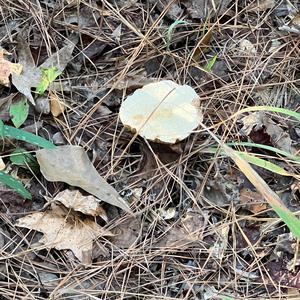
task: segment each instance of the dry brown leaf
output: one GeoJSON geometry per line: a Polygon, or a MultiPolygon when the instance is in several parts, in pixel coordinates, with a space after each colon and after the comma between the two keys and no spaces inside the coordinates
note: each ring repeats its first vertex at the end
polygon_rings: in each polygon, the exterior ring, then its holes
{"type": "MultiPolygon", "coordinates": [[[[262,130],[268,135],[270,139],[273,146],[279,149],[291,153],[295,152],[292,146],[292,141],[288,133],[286,132],[277,124],[263,112],[256,112],[250,114],[242,118],[243,126],[242,130],[247,136],[251,135],[252,141],[255,136],[255,132],[262,130]]],[[[261,143],[257,141],[253,142],[261,143]]]]}
{"type": "Polygon", "coordinates": [[[52,203],[51,206],[51,210],[44,212],[39,212],[31,214],[19,219],[16,224],[17,226],[35,230],[42,232],[44,235],[41,241],[48,249],[54,248],[58,250],[63,250],[70,249],[79,260],[84,264],[90,264],[92,259],[93,240],[101,236],[111,236],[112,234],[102,228],[93,220],[87,218],[83,220],[77,213],[73,213],[59,206],[52,203]]]}
{"type": "Polygon", "coordinates": [[[64,205],[66,207],[82,213],[87,215],[96,216],[100,216],[103,220],[108,221],[106,212],[105,211],[101,206],[98,199],[96,197],[92,196],[83,196],[79,190],[71,190],[67,189],[57,194],[53,200],[57,201],[64,205]]]}
{"type": "Polygon", "coordinates": [[[263,197],[260,193],[243,188],[240,192],[240,203],[245,205],[247,209],[254,213],[258,213],[267,209],[268,207],[267,203],[264,201],[263,197]]]}
{"type": "Polygon", "coordinates": [[[117,247],[122,248],[128,248],[134,244],[137,240],[139,236],[141,227],[141,223],[137,218],[131,217],[125,220],[112,230],[112,231],[114,235],[111,239],[112,243],[117,247]]]}
{"type": "Polygon", "coordinates": [[[198,61],[203,57],[205,53],[209,51],[210,46],[213,35],[213,28],[211,27],[200,39],[195,48],[194,48],[192,53],[191,56],[194,59],[192,60],[198,61]]]}
{"type": "Polygon", "coordinates": [[[50,102],[51,112],[54,117],[57,117],[65,111],[65,105],[57,95],[55,92],[51,91],[50,94],[50,102]]]}
{"type": "Polygon", "coordinates": [[[98,199],[96,197],[92,196],[84,196],[77,190],[68,190],[68,189],[59,193],[55,196],[53,200],[57,201],[64,205],[65,207],[73,209],[73,210],[81,212],[86,215],[93,216],[93,217],[100,216],[103,220],[107,221],[107,215],[105,211],[101,206],[98,199]]]}
{"type": "Polygon", "coordinates": [[[23,69],[23,66],[20,64],[16,63],[12,63],[4,58],[4,54],[8,55],[9,53],[3,49],[0,49],[0,84],[5,86],[9,86],[10,84],[9,76],[12,74],[21,74],[23,69]]]}
{"type": "Polygon", "coordinates": [[[179,225],[176,225],[169,229],[166,234],[155,246],[158,247],[166,247],[171,248],[176,247],[176,248],[180,247],[184,247],[186,245],[191,242],[195,242],[202,239],[202,234],[205,227],[206,222],[204,218],[199,214],[190,212],[180,223],[179,225]]]}
{"type": "Polygon", "coordinates": [[[131,210],[126,202],[119,196],[118,192],[101,177],[89,159],[83,148],[79,146],[65,145],[67,146],[58,146],[53,149],[44,149],[37,151],[36,156],[43,175],[48,181],[59,181],[67,183],[72,186],[77,186],[88,192],[103,201],[121,208],[126,211],[131,213],[131,210]]]}

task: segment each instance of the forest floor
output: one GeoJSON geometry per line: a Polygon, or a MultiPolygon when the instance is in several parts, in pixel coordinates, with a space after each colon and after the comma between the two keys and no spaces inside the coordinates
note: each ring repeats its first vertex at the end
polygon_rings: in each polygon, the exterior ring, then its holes
{"type": "Polygon", "coordinates": [[[61,149],[66,145],[82,146],[97,172],[107,181],[99,189],[110,188],[122,197],[123,204],[106,203],[112,199],[97,204],[97,213],[75,212],[74,206],[67,208],[66,201],[80,196],[85,204],[95,199],[90,194],[95,194],[81,185],[72,184],[65,177],[66,165],[77,176],[85,166],[69,150],[64,152],[60,167],[56,166],[56,179],[50,180],[42,170],[55,159],[49,155],[42,165],[38,146],[11,135],[1,140],[1,171],[20,181],[27,190],[10,188],[3,184],[0,190],[0,299],[205,299],[300,299],[300,257],[299,242],[284,222],[230,157],[221,151],[214,136],[234,149],[262,159],[264,166],[251,165],[258,175],[280,197],[282,204],[297,215],[300,210],[300,156],[300,121],[273,108],[300,113],[300,3],[296,0],[242,0],[238,1],[222,0],[148,0],[57,0],[0,0],[0,116],[5,128],[19,127],[20,131],[36,134],[61,149]],[[204,126],[196,129],[185,139],[173,145],[149,141],[125,128],[119,118],[120,104],[138,88],[162,80],[168,80],[191,86],[199,96],[204,126]],[[43,224],[23,224],[38,216],[43,224]],[[131,207],[131,213],[120,208],[125,204],[131,207]],[[90,228],[85,234],[77,228],[90,228]],[[254,109],[262,106],[269,107],[262,110],[254,109]],[[46,87],[39,86],[43,79],[46,87]]]}

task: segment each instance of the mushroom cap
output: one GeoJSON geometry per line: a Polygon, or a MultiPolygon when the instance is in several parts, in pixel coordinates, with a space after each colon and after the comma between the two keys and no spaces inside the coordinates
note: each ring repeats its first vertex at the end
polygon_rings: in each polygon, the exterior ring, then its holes
{"type": "Polygon", "coordinates": [[[128,96],[121,106],[119,115],[123,124],[146,139],[157,142],[172,144],[182,140],[189,136],[196,127],[202,122],[203,118],[199,105],[199,98],[194,89],[187,85],[179,85],[172,81],[164,80],[159,82],[147,84],[142,88],[135,91],[132,95],[128,96]]]}

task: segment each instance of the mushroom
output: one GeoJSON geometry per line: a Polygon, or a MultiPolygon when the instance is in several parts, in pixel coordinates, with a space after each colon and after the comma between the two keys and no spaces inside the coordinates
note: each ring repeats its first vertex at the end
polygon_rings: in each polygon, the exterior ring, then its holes
{"type": "Polygon", "coordinates": [[[159,82],[147,84],[142,88],[135,91],[132,95],[128,96],[121,106],[119,115],[123,125],[146,139],[151,141],[169,144],[173,144],[182,140],[189,136],[198,125],[202,122],[203,118],[199,105],[199,98],[194,89],[187,85],[180,85],[169,80],[164,80],[159,82]]]}

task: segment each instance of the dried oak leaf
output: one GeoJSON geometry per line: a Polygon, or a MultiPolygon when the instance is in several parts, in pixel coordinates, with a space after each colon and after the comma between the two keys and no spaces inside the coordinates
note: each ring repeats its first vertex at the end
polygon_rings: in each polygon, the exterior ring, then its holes
{"type": "Polygon", "coordinates": [[[105,230],[101,227],[93,220],[88,218],[83,219],[75,212],[70,211],[62,207],[55,204],[51,204],[51,210],[43,212],[39,212],[31,214],[19,219],[16,224],[17,226],[35,230],[42,232],[44,235],[41,241],[49,249],[54,248],[58,250],[63,250],[70,249],[74,254],[83,264],[87,264],[91,263],[92,257],[93,240],[101,236],[111,236],[110,232],[105,230]]]}
{"type": "Polygon", "coordinates": [[[108,219],[105,211],[101,206],[98,199],[95,197],[90,195],[88,196],[83,196],[79,190],[71,190],[67,189],[57,194],[53,200],[60,202],[62,204],[66,207],[82,213],[86,215],[95,216],[100,216],[103,220],[107,221],[108,219]]]}
{"type": "Polygon", "coordinates": [[[131,210],[126,202],[121,198],[116,190],[101,177],[89,159],[88,156],[82,147],[70,145],[58,146],[53,149],[44,149],[37,151],[36,156],[43,175],[48,181],[59,181],[64,182],[70,185],[79,187],[93,195],[99,199],[112,205],[119,207],[128,212],[131,212],[131,210]]]}
{"type": "Polygon", "coordinates": [[[5,86],[9,86],[10,84],[9,76],[13,74],[21,74],[23,69],[23,67],[21,64],[17,63],[13,63],[9,61],[4,58],[4,54],[8,55],[11,53],[9,53],[3,49],[0,49],[0,84],[5,86]]]}

